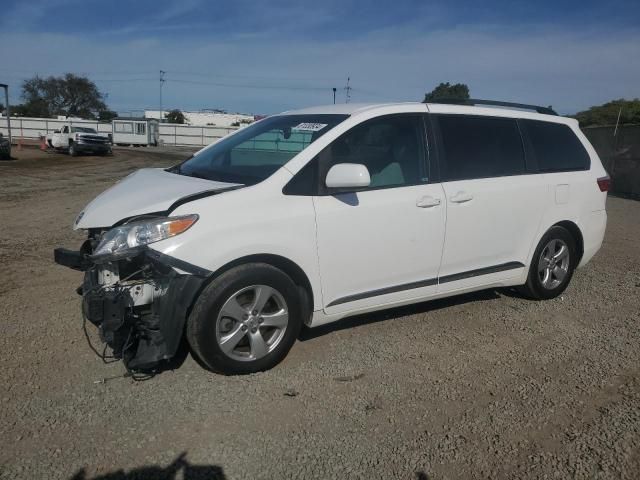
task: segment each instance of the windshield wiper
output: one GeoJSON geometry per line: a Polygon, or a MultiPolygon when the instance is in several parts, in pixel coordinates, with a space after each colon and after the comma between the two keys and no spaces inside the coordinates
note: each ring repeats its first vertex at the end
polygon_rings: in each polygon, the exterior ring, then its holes
{"type": "Polygon", "coordinates": [[[212,180],[212,178],[204,173],[193,171],[194,172],[186,173],[187,172],[181,173],[181,174],[192,177],[197,178],[209,180],[212,180]]]}
{"type": "Polygon", "coordinates": [[[173,173],[189,176],[189,175],[183,172],[181,167],[188,161],[192,159],[195,156],[192,153],[189,157],[178,164],[168,168],[166,171],[173,173]]]}

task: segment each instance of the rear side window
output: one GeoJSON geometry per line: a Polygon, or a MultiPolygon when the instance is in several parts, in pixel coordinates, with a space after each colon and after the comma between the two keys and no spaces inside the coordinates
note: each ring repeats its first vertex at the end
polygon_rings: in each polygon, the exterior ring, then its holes
{"type": "Polygon", "coordinates": [[[520,120],[521,124],[526,131],[537,162],[539,171],[546,172],[581,170],[588,170],[590,166],[590,158],[583,145],[569,126],[562,124],[531,120],[520,120]]]}
{"type": "Polygon", "coordinates": [[[522,141],[516,119],[492,117],[480,117],[460,115],[437,115],[441,139],[442,177],[443,181],[449,181],[523,174],[525,170],[525,159],[522,141]]]}

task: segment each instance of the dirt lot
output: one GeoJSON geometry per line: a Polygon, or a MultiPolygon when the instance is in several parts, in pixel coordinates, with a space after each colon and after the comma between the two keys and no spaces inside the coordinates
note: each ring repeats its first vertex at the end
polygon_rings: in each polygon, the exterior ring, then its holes
{"type": "Polygon", "coordinates": [[[185,152],[132,149],[117,151],[115,157],[72,158],[29,150],[14,153],[20,160],[0,163],[0,257],[3,272],[0,284],[0,383],[0,477],[13,478],[267,478],[403,478],[407,479],[478,478],[640,478],[640,202],[615,198],[608,200],[609,225],[603,249],[589,265],[579,271],[563,297],[549,302],[526,301],[507,291],[491,291],[350,319],[309,333],[297,343],[283,364],[270,372],[242,377],[223,377],[206,372],[189,356],[180,367],[140,383],[124,377],[121,363],[105,365],[90,351],[83,336],[76,288],[82,274],[52,264],[54,246],[77,247],[84,238],[70,229],[74,217],[92,197],[132,170],[145,166],[166,166],[185,156],[185,152]]]}

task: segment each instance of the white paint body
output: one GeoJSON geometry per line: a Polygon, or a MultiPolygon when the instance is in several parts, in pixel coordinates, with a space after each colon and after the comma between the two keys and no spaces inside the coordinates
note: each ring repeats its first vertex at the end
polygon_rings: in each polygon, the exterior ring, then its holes
{"type": "MultiPolygon", "coordinates": [[[[567,221],[577,225],[583,237],[584,249],[580,266],[588,262],[601,246],[606,224],[606,192],[600,192],[596,179],[607,176],[599,158],[573,119],[514,110],[447,105],[408,103],[370,106],[348,104],[302,110],[288,113],[343,113],[351,115],[297,155],[270,177],[258,184],[181,204],[171,215],[199,214],[199,221],[183,234],[149,245],[155,250],[214,272],[246,256],[264,254],[281,256],[296,264],[307,275],[312,291],[314,314],[308,323],[312,326],[324,324],[347,316],[486,288],[524,284],[535,248],[546,231],[557,222],[567,221]],[[592,160],[590,170],[526,175],[435,183],[324,196],[296,196],[282,194],[283,187],[313,158],[340,135],[366,120],[383,115],[403,113],[444,113],[542,120],[568,125],[582,142],[592,160]],[[520,262],[523,267],[444,282],[436,281],[444,277],[509,262],[520,262]],[[393,286],[415,284],[415,288],[393,291],[393,286]],[[357,299],[359,294],[373,291],[381,293],[357,299]],[[334,303],[345,298],[353,300],[334,303]]],[[[155,171],[131,176],[93,201],[85,210],[78,228],[104,227],[131,215],[160,210],[183,195],[222,187],[226,184],[155,171]]]]}
{"type": "Polygon", "coordinates": [[[371,181],[369,172],[365,166],[358,164],[343,163],[332,166],[327,175],[325,183],[328,188],[345,188],[352,187],[361,188],[368,187],[371,181]]]}

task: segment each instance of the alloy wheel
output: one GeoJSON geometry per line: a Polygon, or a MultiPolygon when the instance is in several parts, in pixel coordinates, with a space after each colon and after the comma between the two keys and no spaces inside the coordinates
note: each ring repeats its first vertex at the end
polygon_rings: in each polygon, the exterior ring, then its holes
{"type": "Polygon", "coordinates": [[[561,284],[568,274],[570,263],[570,254],[568,245],[562,240],[557,238],[549,241],[540,254],[538,265],[538,274],[541,285],[546,289],[551,290],[556,288],[561,284]]]}
{"type": "Polygon", "coordinates": [[[264,285],[254,285],[239,290],[227,299],[220,310],[216,322],[216,341],[221,350],[230,358],[241,361],[254,361],[264,357],[273,351],[283,339],[289,320],[289,313],[287,305],[282,294],[272,287],[264,285]]]}

